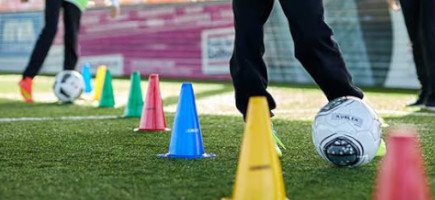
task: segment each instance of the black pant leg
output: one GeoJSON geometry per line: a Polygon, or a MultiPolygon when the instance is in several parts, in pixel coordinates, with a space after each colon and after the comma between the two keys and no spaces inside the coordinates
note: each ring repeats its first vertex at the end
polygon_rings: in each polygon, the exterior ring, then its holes
{"type": "Polygon", "coordinates": [[[347,69],[337,44],[332,38],[333,33],[330,27],[324,22],[324,10],[322,0],[279,0],[289,21],[291,31],[295,46],[295,56],[302,64],[322,90],[328,99],[331,100],[343,96],[354,96],[359,98],[363,98],[363,94],[361,90],[353,85],[351,76],[347,69]]]}
{"type": "Polygon", "coordinates": [[[64,37],[65,50],[64,55],[64,70],[74,70],[76,66],[78,59],[78,38],[80,26],[81,13],[80,9],[76,6],[68,2],[64,1],[63,3],[64,13],[64,26],[65,30],[64,37]]]}
{"type": "Polygon", "coordinates": [[[421,33],[422,27],[422,9],[421,11],[422,0],[400,0],[403,13],[408,34],[410,38],[412,44],[412,48],[414,60],[416,67],[417,76],[419,81],[421,85],[420,98],[426,98],[429,93],[428,73],[424,57],[424,51],[422,37],[422,31],[421,33]]]}
{"type": "Polygon", "coordinates": [[[59,18],[59,14],[62,2],[61,0],[47,0],[45,4],[45,24],[43,29],[37,41],[30,58],[28,65],[23,73],[23,77],[29,77],[33,78],[39,71],[46,57],[51,46],[57,31],[58,20],[59,18]]]}
{"type": "Polygon", "coordinates": [[[273,7],[273,0],[233,0],[233,7],[235,23],[235,42],[234,51],[230,63],[230,69],[234,87],[235,88],[236,106],[245,117],[250,96],[266,96],[268,101],[270,110],[274,109],[276,106],[275,102],[270,94],[266,91],[268,83],[268,78],[266,66],[263,60],[263,55],[265,51],[263,39],[263,26],[267,20],[273,7]]]}
{"type": "Polygon", "coordinates": [[[421,2],[420,10],[422,11],[421,16],[422,25],[421,29],[422,35],[422,40],[424,56],[425,61],[425,65],[427,73],[426,77],[428,84],[427,82],[429,88],[428,101],[435,102],[435,0],[420,0],[421,2]]]}

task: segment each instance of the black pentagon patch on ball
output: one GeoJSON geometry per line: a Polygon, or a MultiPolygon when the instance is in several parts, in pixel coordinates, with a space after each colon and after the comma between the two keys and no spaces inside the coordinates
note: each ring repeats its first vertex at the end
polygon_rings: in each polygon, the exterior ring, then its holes
{"type": "Polygon", "coordinates": [[[331,101],[320,110],[320,112],[326,112],[331,110],[337,107],[347,101],[349,100],[345,97],[340,97],[338,98],[337,98],[331,101]]]}
{"type": "Polygon", "coordinates": [[[61,94],[68,98],[70,98],[70,95],[62,88],[61,87],[60,92],[61,94]]]}
{"type": "Polygon", "coordinates": [[[356,164],[360,161],[361,157],[360,158],[361,153],[357,145],[346,137],[337,137],[326,144],[323,151],[327,158],[327,159],[333,163],[338,166],[351,166],[356,164]]]}
{"type": "Polygon", "coordinates": [[[69,79],[71,76],[71,74],[65,74],[62,78],[61,83],[65,83],[67,79],[69,79]]]}

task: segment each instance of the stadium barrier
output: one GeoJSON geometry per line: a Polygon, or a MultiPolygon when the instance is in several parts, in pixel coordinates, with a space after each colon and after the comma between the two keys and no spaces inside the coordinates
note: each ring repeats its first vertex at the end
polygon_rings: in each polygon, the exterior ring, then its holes
{"type": "MultiPolygon", "coordinates": [[[[228,61],[231,55],[234,37],[233,18],[230,1],[212,1],[208,2],[161,4],[147,4],[123,7],[121,15],[116,19],[109,19],[107,10],[100,8],[89,9],[83,16],[80,37],[81,59],[78,68],[85,63],[91,63],[93,74],[99,64],[108,66],[114,76],[127,76],[133,71],[139,71],[145,75],[157,73],[166,78],[221,79],[229,79],[228,61]]],[[[392,12],[384,1],[358,0],[324,0],[326,20],[335,31],[334,38],[338,41],[349,69],[354,76],[355,83],[362,86],[417,88],[418,84],[408,37],[401,12],[392,12]]],[[[20,72],[24,69],[36,39],[43,25],[43,12],[35,11],[0,13],[0,72],[20,72]]],[[[275,82],[298,83],[312,83],[311,79],[294,56],[294,48],[287,22],[281,8],[276,4],[271,16],[265,27],[265,37],[266,53],[264,57],[269,67],[270,80],[275,82]]],[[[41,73],[51,74],[57,72],[63,63],[63,26],[60,22],[56,39],[41,73]]]]}

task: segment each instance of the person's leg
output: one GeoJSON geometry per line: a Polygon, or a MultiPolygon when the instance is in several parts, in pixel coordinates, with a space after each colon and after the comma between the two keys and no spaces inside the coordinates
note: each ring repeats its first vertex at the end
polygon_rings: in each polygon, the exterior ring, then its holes
{"type": "Polygon", "coordinates": [[[268,83],[268,78],[266,66],[262,58],[265,51],[263,39],[263,26],[267,20],[273,7],[273,0],[233,0],[233,7],[235,23],[235,40],[234,51],[230,63],[230,69],[234,87],[235,88],[236,104],[237,109],[246,117],[246,112],[250,96],[266,96],[268,100],[270,110],[274,109],[276,106],[272,96],[266,91],[268,83]]]}
{"type": "Polygon", "coordinates": [[[60,0],[47,0],[45,4],[45,24],[33,50],[32,54],[26,69],[23,73],[23,79],[27,77],[33,78],[39,71],[46,57],[56,34],[57,30],[59,15],[60,10],[62,1],[60,0]]]}
{"type": "Polygon", "coordinates": [[[32,91],[33,79],[39,71],[47,55],[51,45],[53,41],[57,31],[58,19],[62,0],[47,0],[45,4],[45,25],[37,41],[32,53],[28,64],[22,75],[23,77],[21,81],[19,82],[20,92],[25,101],[29,103],[33,102],[32,91]]]}
{"type": "Polygon", "coordinates": [[[435,110],[435,0],[420,0],[421,4],[420,8],[422,12],[421,18],[422,24],[422,40],[424,55],[426,71],[427,71],[426,77],[428,82],[428,86],[429,90],[425,107],[431,110],[435,110]]]}
{"type": "Polygon", "coordinates": [[[76,6],[68,2],[63,1],[64,14],[64,26],[65,30],[64,39],[65,46],[64,59],[64,70],[74,70],[76,66],[78,59],[78,37],[80,25],[81,13],[80,9],[76,6]]]}
{"type": "Polygon", "coordinates": [[[420,14],[422,13],[420,9],[421,0],[400,0],[401,5],[403,14],[405,19],[406,28],[411,41],[414,60],[416,67],[417,76],[419,81],[421,85],[420,92],[416,101],[407,106],[421,106],[425,104],[429,92],[428,83],[428,79],[427,75],[426,64],[423,57],[423,47],[421,31],[422,22],[420,19],[422,15],[420,14]]]}
{"type": "MultiPolygon", "coordinates": [[[[267,69],[263,59],[263,55],[265,51],[263,36],[264,35],[263,26],[266,22],[272,10],[274,0],[233,0],[233,7],[235,23],[235,38],[234,51],[230,63],[230,69],[234,87],[235,88],[236,106],[239,111],[243,114],[245,120],[250,96],[265,96],[268,101],[269,109],[273,110],[276,106],[275,102],[271,95],[267,92],[268,78],[267,69]]],[[[282,152],[278,146],[278,144],[285,148],[283,144],[278,138],[276,132],[272,125],[272,129],[275,142],[275,148],[278,155],[280,158],[282,156],[282,152]]]]}
{"type": "Polygon", "coordinates": [[[354,96],[362,99],[363,95],[362,91],[353,85],[351,76],[347,69],[337,44],[332,38],[333,33],[330,27],[324,22],[324,10],[322,0],[279,0],[289,21],[291,31],[295,46],[295,56],[302,64],[322,90],[329,101],[339,97],[346,96],[354,96]]]}

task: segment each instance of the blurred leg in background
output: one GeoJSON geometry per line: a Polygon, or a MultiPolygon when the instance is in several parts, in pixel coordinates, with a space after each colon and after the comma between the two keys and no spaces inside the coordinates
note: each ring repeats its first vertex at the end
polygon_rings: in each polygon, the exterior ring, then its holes
{"type": "Polygon", "coordinates": [[[412,43],[413,53],[418,79],[421,85],[420,92],[416,101],[407,106],[418,106],[425,107],[431,110],[435,110],[435,0],[400,0],[409,36],[412,43]]]}
{"type": "Polygon", "coordinates": [[[21,93],[25,101],[30,103],[33,102],[32,91],[33,78],[38,74],[46,58],[57,32],[59,18],[59,14],[62,7],[64,14],[64,25],[65,29],[64,42],[65,46],[64,59],[64,64],[63,68],[66,70],[74,70],[78,60],[78,36],[80,24],[81,11],[75,4],[60,0],[47,0],[45,4],[45,25],[41,32],[32,53],[28,64],[23,74],[23,78],[19,83],[21,93]]]}
{"type": "Polygon", "coordinates": [[[50,0],[45,2],[45,24],[33,50],[28,64],[23,74],[23,79],[28,78],[34,78],[39,71],[46,57],[51,46],[57,31],[60,10],[62,6],[62,0],[50,0]]]}
{"type": "Polygon", "coordinates": [[[33,79],[39,71],[47,55],[51,45],[53,41],[57,31],[58,22],[60,9],[62,5],[62,0],[47,0],[45,3],[45,24],[33,50],[28,64],[23,74],[23,79],[19,82],[20,92],[25,101],[29,103],[33,103],[32,91],[33,79]]]}
{"type": "Polygon", "coordinates": [[[64,60],[64,70],[74,70],[76,66],[78,59],[78,38],[80,26],[80,21],[82,13],[78,7],[65,1],[63,2],[64,14],[64,20],[65,30],[64,41],[65,45],[64,60]]]}

